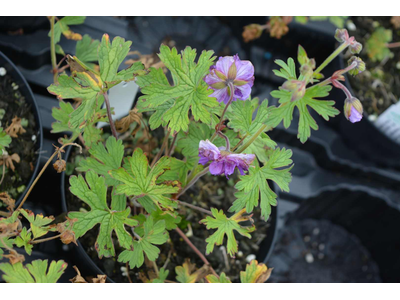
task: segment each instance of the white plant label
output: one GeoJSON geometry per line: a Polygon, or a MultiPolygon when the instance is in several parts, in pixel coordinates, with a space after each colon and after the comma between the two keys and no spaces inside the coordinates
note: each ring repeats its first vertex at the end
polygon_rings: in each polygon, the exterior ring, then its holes
{"type": "Polygon", "coordinates": [[[389,137],[391,139],[399,144],[400,144],[400,100],[399,102],[390,106],[384,113],[379,116],[375,122],[375,124],[379,130],[389,137]]]}
{"type": "MultiPolygon", "coordinates": [[[[140,87],[133,81],[128,82],[122,82],[114,87],[109,91],[109,96],[110,106],[114,109],[114,113],[112,116],[114,121],[121,119],[123,117],[125,117],[132,107],[137,93],[140,87]]],[[[99,122],[97,126],[99,129],[109,124],[104,122],[99,122]]],[[[105,104],[103,106],[105,109],[105,104]]]]}

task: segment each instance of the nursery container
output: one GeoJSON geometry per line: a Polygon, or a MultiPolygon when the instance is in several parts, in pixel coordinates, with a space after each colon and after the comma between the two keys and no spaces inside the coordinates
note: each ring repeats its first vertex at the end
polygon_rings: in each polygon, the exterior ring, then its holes
{"type": "MultiPolygon", "coordinates": [[[[77,242],[78,246],[70,245],[72,253],[71,257],[75,259],[76,264],[81,271],[81,273],[87,276],[91,275],[95,276],[99,274],[103,275],[105,274],[104,270],[100,269],[92,259],[90,258],[82,244],[78,238],[77,242]]],[[[275,238],[277,229],[277,215],[278,207],[272,207],[270,218],[271,221],[267,237],[263,240],[259,246],[259,250],[257,254],[257,259],[260,261],[266,261],[269,257],[272,251],[275,242],[275,238]]],[[[68,208],[66,198],[66,185],[68,185],[68,176],[63,172],[61,179],[61,189],[62,209],[64,213],[68,212],[68,208]]],[[[72,147],[68,147],[64,158],[67,162],[73,148],[72,147]]],[[[111,278],[107,277],[107,282],[114,282],[111,278]]],[[[274,186],[271,182],[269,186],[274,186]]],[[[219,251],[216,248],[215,251],[219,251]]]]}
{"type": "Polygon", "coordinates": [[[5,68],[7,76],[9,74],[13,81],[18,87],[18,89],[23,97],[24,97],[26,102],[30,107],[33,113],[35,121],[35,126],[36,128],[33,136],[32,137],[32,141],[36,156],[34,161],[32,163],[33,170],[32,174],[30,178],[27,182],[24,192],[20,194],[16,202],[16,206],[21,202],[27,191],[33,182],[37,174],[40,164],[41,152],[43,141],[42,125],[41,120],[36,101],[30,88],[27,82],[24,77],[13,63],[0,51],[0,67],[5,68]]]}
{"type": "Polygon", "coordinates": [[[295,165],[292,171],[293,178],[290,184],[290,193],[279,192],[280,215],[278,217],[278,235],[275,249],[266,264],[270,267],[275,267],[271,281],[293,281],[300,282],[321,281],[326,282],[335,281],[374,282],[400,282],[400,277],[397,271],[400,266],[398,251],[400,244],[400,237],[397,233],[397,229],[400,225],[400,195],[398,190],[391,190],[375,183],[352,177],[347,174],[326,171],[317,166],[313,157],[309,153],[292,147],[295,165]],[[291,277],[290,270],[298,270],[300,278],[291,277]],[[313,272],[318,272],[322,273],[313,277],[313,272]],[[337,275],[331,274],[336,270],[337,275]],[[343,267],[343,269],[334,269],[338,267],[343,267]]]}

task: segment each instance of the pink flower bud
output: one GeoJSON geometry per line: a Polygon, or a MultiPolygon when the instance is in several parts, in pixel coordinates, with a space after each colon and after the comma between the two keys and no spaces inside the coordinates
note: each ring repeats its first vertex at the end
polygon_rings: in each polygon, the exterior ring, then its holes
{"type": "Polygon", "coordinates": [[[347,30],[345,29],[336,29],[335,35],[335,39],[339,42],[341,43],[345,42],[349,39],[349,35],[347,30]]]}
{"type": "Polygon", "coordinates": [[[349,74],[354,76],[364,71],[365,71],[366,67],[365,64],[361,58],[354,56],[352,56],[348,61],[349,66],[353,64],[354,62],[356,65],[356,67],[350,70],[349,73],[349,74]]]}

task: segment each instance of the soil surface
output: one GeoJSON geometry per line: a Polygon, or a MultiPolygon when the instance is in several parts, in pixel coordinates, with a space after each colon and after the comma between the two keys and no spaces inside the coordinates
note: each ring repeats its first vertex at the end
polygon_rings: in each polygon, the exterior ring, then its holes
{"type": "MultiPolygon", "coordinates": [[[[6,150],[9,155],[18,154],[20,158],[20,163],[14,162],[15,170],[6,168],[4,179],[0,187],[0,192],[7,192],[13,199],[17,200],[19,196],[23,193],[26,188],[33,173],[37,158],[35,151],[35,147],[37,131],[35,119],[31,105],[26,102],[25,98],[21,93],[18,87],[9,75],[0,76],[0,109],[4,109],[5,113],[3,117],[0,121],[4,131],[12,122],[12,118],[17,117],[27,120],[27,124],[24,128],[26,132],[18,135],[18,138],[12,138],[12,142],[6,150]]],[[[0,166],[0,177],[4,167],[0,166]]]]}
{"type": "Polygon", "coordinates": [[[269,282],[324,283],[358,283],[381,282],[379,275],[379,270],[377,264],[372,260],[368,251],[361,243],[357,237],[349,233],[343,228],[325,220],[306,219],[293,221],[285,227],[280,235],[270,259],[269,266],[274,268],[271,276],[269,282]]]}
{"type": "MultiPolygon", "coordinates": [[[[381,27],[392,30],[393,36],[392,42],[400,42],[400,29],[395,29],[390,21],[392,17],[352,17],[351,19],[357,30],[349,30],[350,36],[354,36],[358,42],[364,46],[360,56],[366,64],[366,70],[354,77],[349,75],[348,77],[356,97],[362,102],[365,112],[369,115],[373,115],[377,116],[384,112],[389,107],[393,104],[398,102],[400,98],[400,68],[398,67],[400,63],[400,48],[392,48],[393,57],[380,61],[375,62],[371,61],[365,49],[367,41],[376,28],[381,27]]],[[[347,58],[345,64],[347,66],[347,58]]]]}
{"type": "MultiPolygon", "coordinates": [[[[247,257],[255,259],[258,253],[260,244],[269,233],[270,221],[261,221],[259,209],[255,209],[253,217],[257,231],[251,233],[251,239],[235,234],[239,244],[239,251],[235,258],[230,258],[222,246],[216,246],[211,254],[206,257],[217,273],[225,272],[233,282],[239,282],[240,271],[245,270],[247,257]]],[[[228,180],[223,176],[215,176],[207,175],[202,178],[179,199],[188,203],[205,208],[213,207],[223,209],[226,214],[234,199],[234,185],[238,178],[236,174],[228,180]]],[[[169,270],[168,280],[176,281],[175,267],[184,264],[186,257],[199,268],[203,266],[203,262],[173,229],[171,230],[168,242],[163,245],[159,246],[161,252],[157,261],[158,268],[164,267],[169,270]]],[[[94,246],[98,232],[98,226],[79,239],[88,254],[104,273],[116,282],[128,282],[127,276],[122,274],[127,265],[117,262],[117,257],[124,249],[120,248],[115,236],[113,237],[116,250],[116,257],[99,259],[94,246]]],[[[179,214],[183,218],[179,226],[184,233],[193,232],[188,236],[192,243],[204,254],[206,247],[205,239],[215,231],[207,230],[205,226],[198,223],[208,215],[183,206],[179,206],[179,214]]],[[[86,204],[70,193],[68,180],[66,180],[66,198],[68,211],[77,211],[86,204]]],[[[147,276],[154,272],[151,264],[145,264],[139,269],[130,270],[130,276],[133,281],[140,281],[139,272],[147,276]]],[[[69,156],[67,170],[73,170],[77,160],[81,158],[74,149],[69,156]]],[[[131,142],[125,141],[125,156],[132,154],[131,142]]],[[[72,174],[78,174],[74,170],[72,174]]],[[[223,244],[226,245],[226,237],[223,244]]]]}

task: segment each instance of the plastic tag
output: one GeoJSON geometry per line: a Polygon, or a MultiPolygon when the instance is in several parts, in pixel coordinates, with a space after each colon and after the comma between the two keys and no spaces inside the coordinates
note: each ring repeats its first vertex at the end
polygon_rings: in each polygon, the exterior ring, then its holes
{"type": "Polygon", "coordinates": [[[397,103],[392,105],[383,113],[379,116],[375,122],[376,127],[383,133],[391,139],[399,144],[400,144],[400,101],[397,103]]]}
{"type": "MultiPolygon", "coordinates": [[[[110,105],[114,110],[114,114],[112,115],[114,122],[119,119],[123,117],[127,116],[132,107],[137,93],[140,87],[133,81],[128,82],[122,82],[110,89],[109,93],[109,97],[110,105]]],[[[99,122],[97,126],[99,129],[109,124],[104,122],[99,122]]],[[[103,106],[105,109],[105,104],[103,106]]]]}

